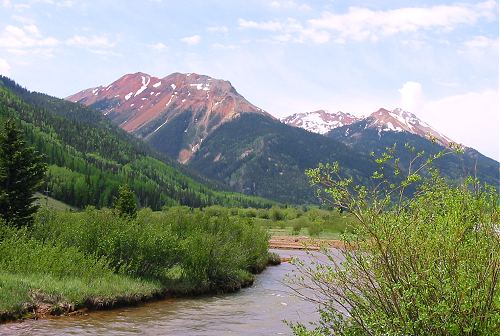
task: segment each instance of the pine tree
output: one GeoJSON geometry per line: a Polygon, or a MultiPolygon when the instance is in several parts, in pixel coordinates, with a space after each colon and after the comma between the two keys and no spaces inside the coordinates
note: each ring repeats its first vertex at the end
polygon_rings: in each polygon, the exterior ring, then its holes
{"type": "Polygon", "coordinates": [[[137,205],[135,195],[131,189],[126,185],[122,185],[119,189],[119,194],[115,201],[114,205],[115,209],[120,217],[136,218],[137,212],[137,205]]]}
{"type": "Polygon", "coordinates": [[[43,160],[43,156],[27,145],[20,130],[13,119],[8,119],[5,123],[3,132],[0,136],[0,215],[8,225],[17,227],[28,226],[32,223],[34,214],[38,209],[39,205],[35,203],[35,193],[41,185],[44,179],[47,167],[43,160]]]}

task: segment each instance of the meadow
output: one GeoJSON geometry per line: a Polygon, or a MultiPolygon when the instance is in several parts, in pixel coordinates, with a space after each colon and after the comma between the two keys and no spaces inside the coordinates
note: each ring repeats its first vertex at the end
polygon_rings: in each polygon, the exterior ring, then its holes
{"type": "Polygon", "coordinates": [[[243,209],[231,209],[232,214],[241,218],[249,218],[251,222],[267,230],[271,236],[288,236],[297,235],[328,239],[341,239],[343,234],[351,231],[356,219],[351,214],[330,209],[321,208],[317,206],[283,207],[274,206],[269,209],[255,209],[251,208],[243,209]]]}

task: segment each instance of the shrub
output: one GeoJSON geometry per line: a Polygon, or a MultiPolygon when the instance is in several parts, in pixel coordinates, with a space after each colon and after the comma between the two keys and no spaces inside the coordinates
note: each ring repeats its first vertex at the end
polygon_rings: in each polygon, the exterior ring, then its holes
{"type": "Polygon", "coordinates": [[[258,218],[264,219],[268,219],[270,218],[269,211],[268,209],[259,209],[257,215],[258,218]]]}
{"type": "MultiPolygon", "coordinates": [[[[292,325],[295,335],[497,335],[500,327],[500,294],[498,286],[498,276],[500,272],[500,244],[498,231],[499,195],[493,188],[482,186],[472,178],[459,186],[450,186],[436,173],[425,169],[434,157],[403,176],[400,183],[396,184],[380,172],[373,176],[387,188],[376,190],[352,185],[352,179],[340,177],[338,166],[322,166],[308,173],[314,182],[319,184],[328,183],[327,191],[333,203],[351,211],[358,219],[352,235],[346,237],[347,247],[341,250],[342,258],[332,252],[325,252],[331,263],[319,262],[311,266],[298,263],[299,273],[293,282],[315,291],[315,299],[322,301],[320,320],[315,329],[310,331],[302,324],[292,325]],[[405,198],[405,189],[419,181],[425,181],[415,188],[413,197],[405,198]]],[[[385,159],[379,163],[387,164],[385,159]]]]}
{"type": "Polygon", "coordinates": [[[81,277],[89,279],[100,276],[104,274],[111,274],[112,272],[108,267],[107,259],[94,256],[86,256],[74,247],[67,248],[59,244],[44,244],[37,240],[28,238],[21,234],[18,235],[13,235],[3,241],[0,245],[0,269],[5,272],[24,274],[39,273],[45,273],[62,277],[69,276],[81,277]]]}
{"type": "Polygon", "coordinates": [[[311,222],[310,222],[308,226],[308,229],[309,235],[314,236],[319,236],[319,235],[323,230],[323,222],[320,220],[315,220],[311,222]]]}
{"type": "Polygon", "coordinates": [[[270,210],[269,218],[274,221],[284,220],[285,218],[283,211],[279,207],[275,206],[273,206],[270,210]]]}
{"type": "Polygon", "coordinates": [[[303,217],[301,217],[293,222],[292,227],[292,234],[297,235],[299,234],[302,228],[306,225],[305,221],[303,217]]]}
{"type": "Polygon", "coordinates": [[[171,285],[174,279],[178,286],[182,281],[184,290],[203,291],[225,289],[236,289],[247,276],[243,276],[244,272],[261,270],[267,263],[268,236],[265,230],[251,223],[249,219],[230,216],[229,210],[221,207],[211,207],[204,209],[190,209],[186,207],[172,207],[162,212],[153,212],[149,209],[140,210],[134,219],[120,217],[111,210],[90,208],[81,213],[58,212],[46,210],[40,212],[31,233],[36,239],[47,242],[57,242],[66,246],[75,247],[87,255],[92,255],[106,259],[113,270],[120,273],[140,277],[153,278],[171,285]]]}

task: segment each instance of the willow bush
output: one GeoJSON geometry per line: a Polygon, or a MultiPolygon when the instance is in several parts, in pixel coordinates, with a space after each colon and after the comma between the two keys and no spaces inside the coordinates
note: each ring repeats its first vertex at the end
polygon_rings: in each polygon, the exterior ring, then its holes
{"type": "Polygon", "coordinates": [[[498,283],[500,271],[499,194],[494,188],[480,184],[476,179],[466,178],[463,183],[452,185],[431,168],[434,160],[448,152],[442,152],[424,161],[422,153],[417,153],[409,168],[404,172],[390,150],[377,160],[381,167],[373,176],[374,183],[371,187],[354,185],[352,178],[343,176],[339,165],[322,165],[308,172],[312,182],[320,187],[318,191],[329,197],[330,204],[353,213],[357,220],[350,235],[344,237],[346,246],[340,251],[324,251],[327,262],[319,260],[311,264],[296,262],[298,272],[291,278],[292,286],[302,296],[319,304],[320,318],[311,329],[302,324],[291,324],[294,335],[495,335],[500,333],[500,293],[498,283]]]}

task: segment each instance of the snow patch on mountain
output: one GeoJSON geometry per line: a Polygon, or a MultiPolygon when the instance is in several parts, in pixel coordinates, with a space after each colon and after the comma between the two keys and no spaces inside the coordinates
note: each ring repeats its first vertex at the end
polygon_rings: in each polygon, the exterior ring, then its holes
{"type": "Polygon", "coordinates": [[[367,128],[376,128],[379,132],[392,131],[400,132],[405,131],[426,138],[435,138],[437,142],[444,146],[447,146],[454,141],[431,127],[431,126],[417,117],[417,116],[410,112],[402,110],[401,108],[397,108],[391,111],[383,108],[381,108],[370,115],[368,118],[367,128]]]}
{"type": "Polygon", "coordinates": [[[146,90],[150,82],[150,77],[148,76],[141,76],[142,86],[137,91],[134,96],[134,97],[140,94],[145,90],[146,90]]]}
{"type": "Polygon", "coordinates": [[[308,131],[320,134],[325,134],[332,130],[332,129],[348,125],[358,120],[356,117],[348,113],[340,112],[332,113],[325,110],[312,111],[314,112],[297,113],[280,120],[284,123],[291,126],[298,127],[308,130],[308,131]]]}

